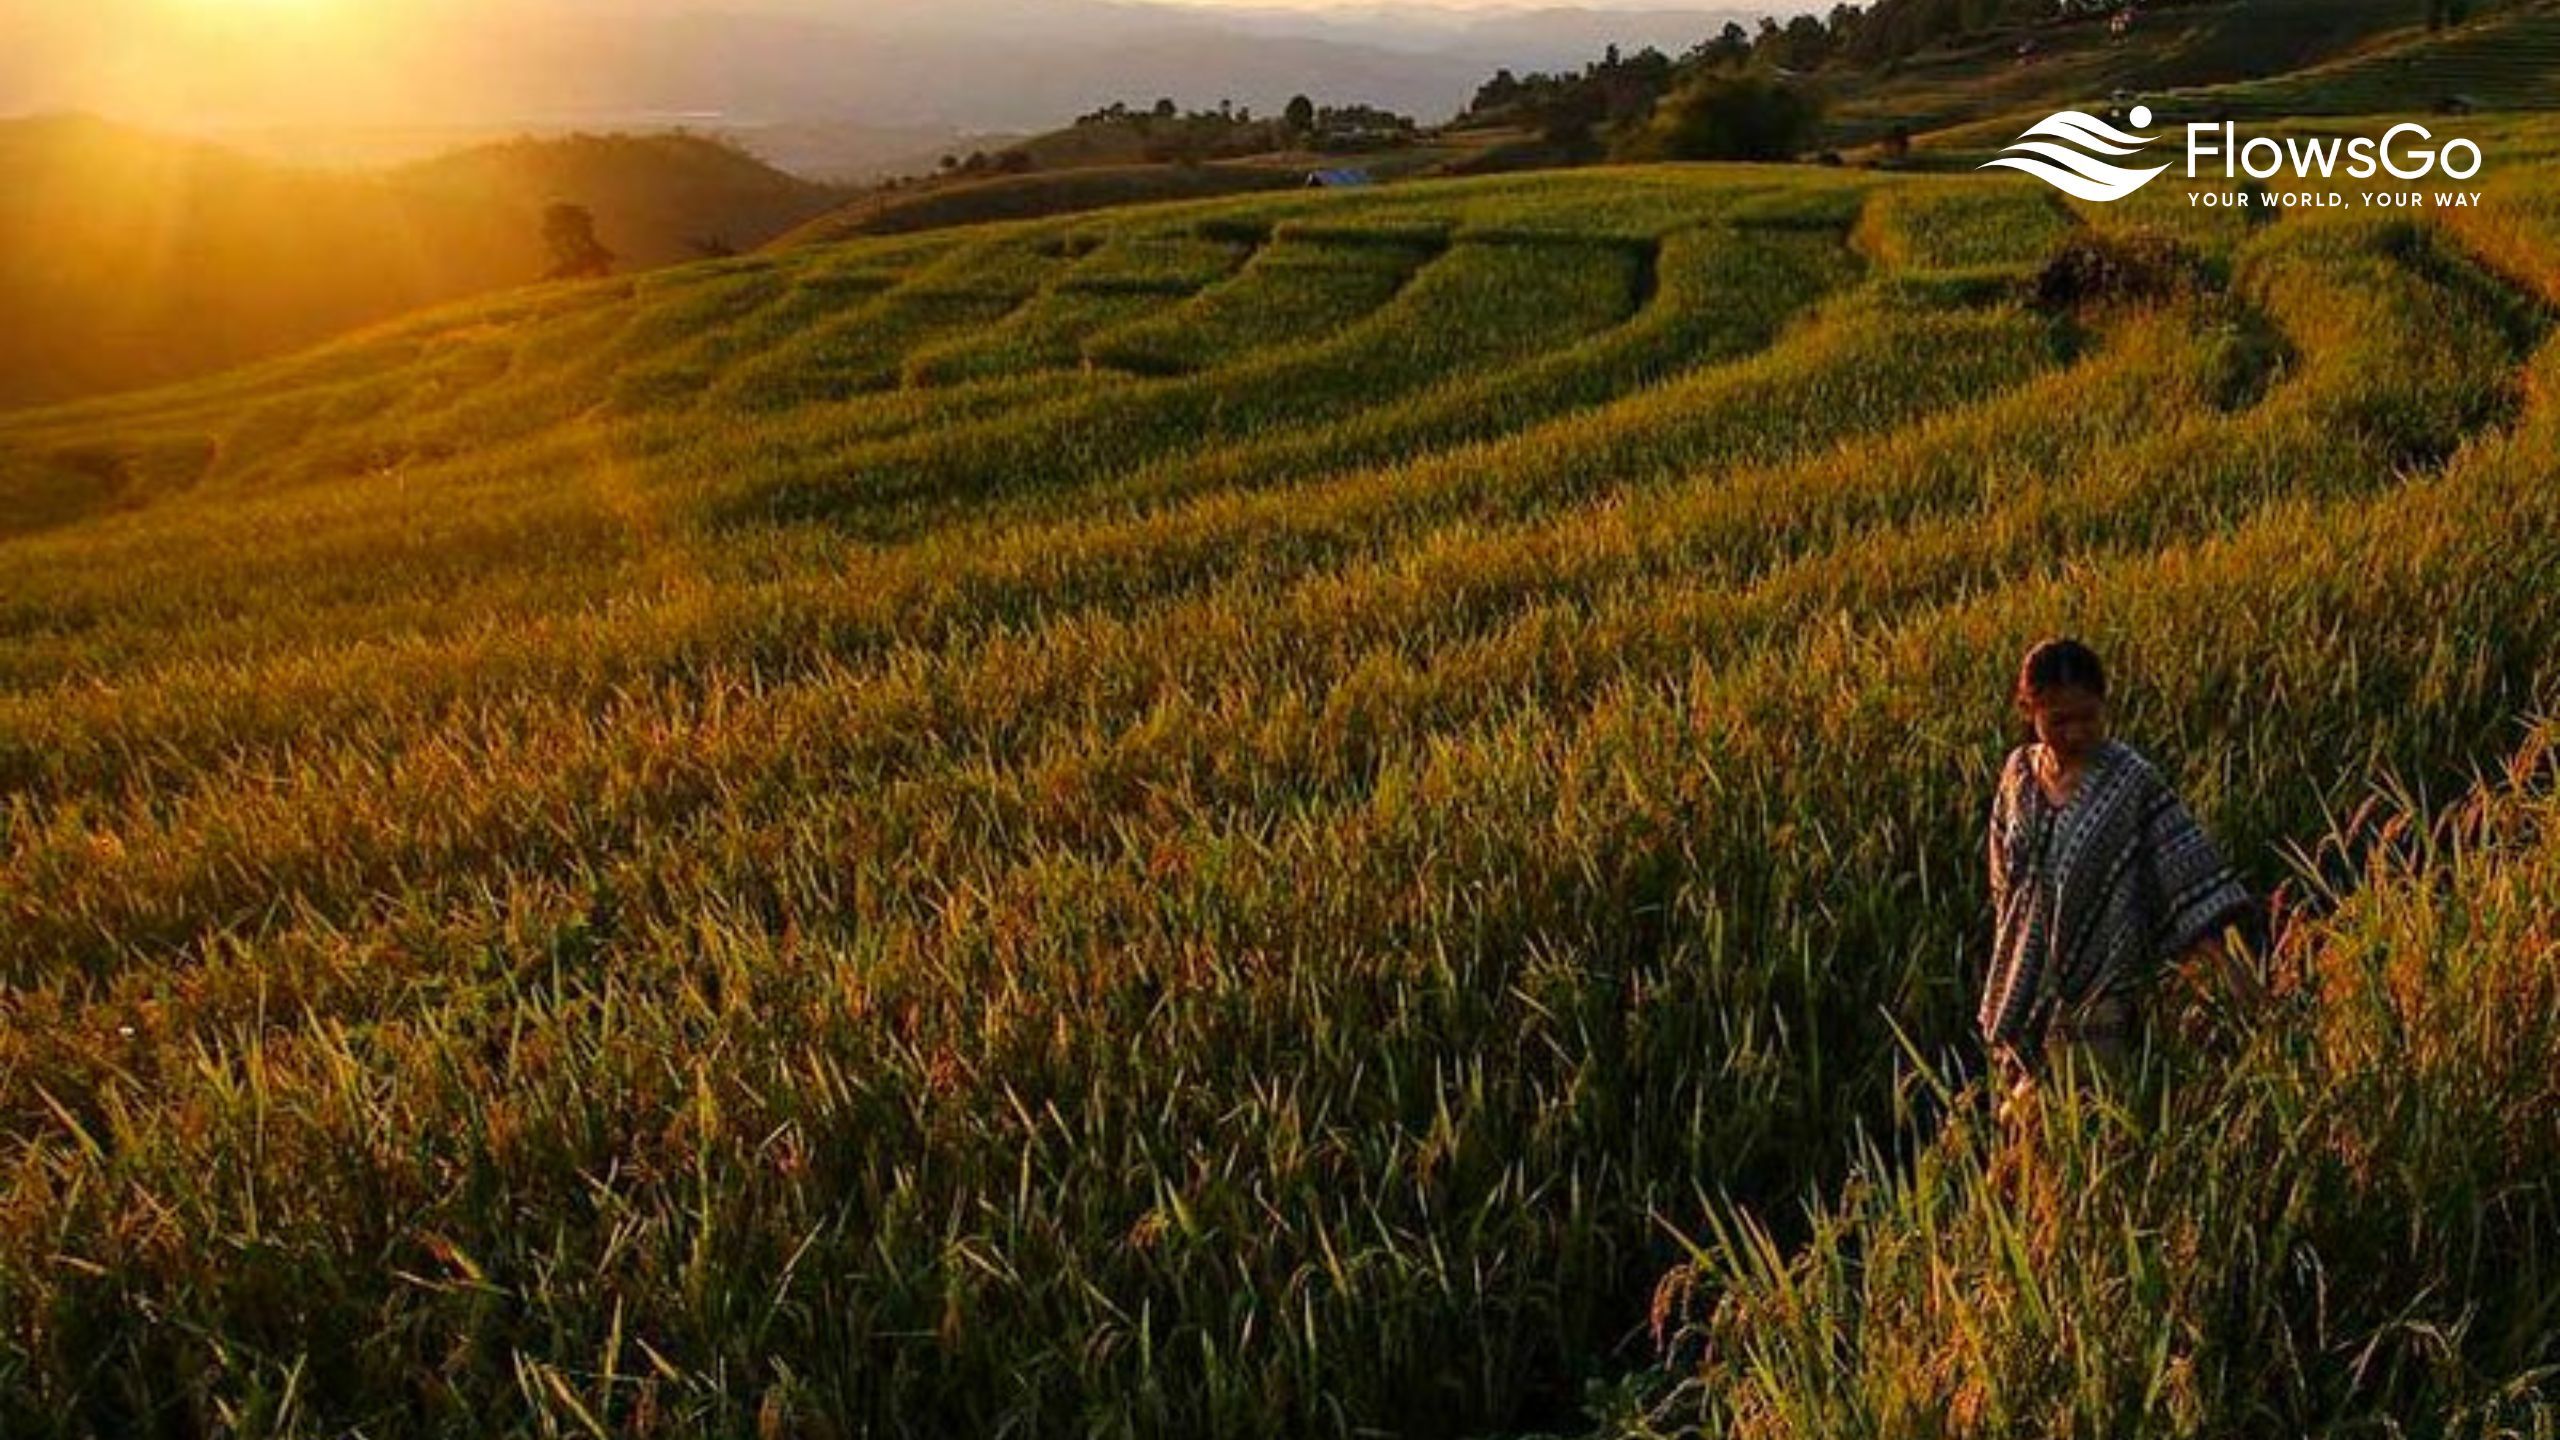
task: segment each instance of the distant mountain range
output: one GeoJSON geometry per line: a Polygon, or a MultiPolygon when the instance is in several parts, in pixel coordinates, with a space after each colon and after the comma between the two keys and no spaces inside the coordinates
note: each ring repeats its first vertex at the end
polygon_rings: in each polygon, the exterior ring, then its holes
{"type": "Polygon", "coordinates": [[[1492,69],[1578,66],[1609,44],[1686,48],[1744,13],[1726,8],[1556,8],[1501,10],[1393,4],[1316,10],[1070,0],[764,0],[754,9],[727,9],[695,0],[440,0],[368,0],[368,18],[323,55],[226,31],[219,45],[142,22],[141,0],[96,0],[77,15],[0,14],[0,113],[72,106],[178,124],[213,116],[238,121],[397,125],[579,120],[641,112],[715,113],[733,123],[828,120],[986,130],[1042,129],[1114,98],[1276,107],[1302,91],[1328,101],[1375,103],[1435,121],[1458,111],[1492,69]]]}
{"type": "Polygon", "coordinates": [[[1711,36],[1729,19],[1754,29],[1759,14],[1812,8],[1799,3],[1750,10],[1730,5],[1708,8],[1660,6],[1641,8],[1555,6],[1508,9],[1375,4],[1309,10],[1280,7],[1223,7],[1215,13],[1228,25],[1248,31],[1304,35],[1347,43],[1470,58],[1484,68],[1545,69],[1580,65],[1613,44],[1632,50],[1650,45],[1675,54],[1711,36]]]}

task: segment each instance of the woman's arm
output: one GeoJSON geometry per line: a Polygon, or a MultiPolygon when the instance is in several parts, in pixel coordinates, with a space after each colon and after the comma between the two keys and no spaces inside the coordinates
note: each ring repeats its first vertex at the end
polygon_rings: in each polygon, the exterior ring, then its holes
{"type": "Polygon", "coordinates": [[[2240,953],[2227,943],[2227,929],[2197,940],[2180,958],[2179,965],[2209,966],[2218,972],[2245,1011],[2254,1013],[2271,999],[2271,993],[2240,953]]]}
{"type": "Polygon", "coordinates": [[[2266,990],[2228,938],[2232,926],[2249,908],[2252,899],[2209,835],[2177,796],[2165,792],[2155,804],[2146,836],[2144,861],[2160,913],[2165,961],[2178,966],[2207,965],[2219,973],[2243,1006],[2253,1009],[2266,998],[2266,990]]]}
{"type": "Polygon", "coordinates": [[[2021,1082],[2032,1070],[2020,1047],[2031,1048],[2031,1006],[2037,993],[2042,957],[2011,948],[2002,927],[2009,921],[2010,899],[2016,880],[2010,869],[2011,844],[2017,820],[2017,793],[2025,751],[2013,749],[2002,771],[1989,812],[1987,859],[1993,908],[1993,953],[1983,979],[1977,1021],[1985,1042],[2007,1082],[2021,1082]]]}
{"type": "Polygon", "coordinates": [[[1987,864],[1993,913],[1995,917],[2005,912],[2008,893],[2011,885],[2008,863],[2010,829],[2013,823],[2012,789],[2020,752],[2012,750],[1996,782],[1987,828],[1987,864]]]}

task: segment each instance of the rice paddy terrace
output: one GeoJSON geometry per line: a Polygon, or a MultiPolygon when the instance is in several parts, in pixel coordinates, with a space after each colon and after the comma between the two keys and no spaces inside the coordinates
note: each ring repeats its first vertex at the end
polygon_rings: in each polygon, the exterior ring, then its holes
{"type": "Polygon", "coordinates": [[[2168,93],[2164,103],[2182,111],[2205,110],[2235,118],[2361,114],[2452,104],[2478,109],[2547,108],[2560,96],[2560,5],[2540,0],[2440,33],[2415,35],[2404,43],[2361,50],[2311,66],[2236,83],[2168,93]]]}
{"type": "MultiPolygon", "coordinates": [[[[2126,678],[2120,725],[2160,758],[2262,886],[2381,770],[2440,783],[2508,752],[2560,656],[2556,234],[2548,130],[2511,126],[2480,210],[2251,217],[2162,196],[2077,212],[2025,179],[1718,167],[1615,170],[1219,202],[790,250],[453,308],[198,385],[0,419],[0,1430],[71,1433],[1449,1434],[1578,1425],[1584,1383],[1644,1367],[1647,1296],[1721,1196],[1783,1218],[1893,1114],[1898,1029],[1931,1054],[1961,1047],[1977,971],[1979,814],[2008,732],[2007,669],[2032,637],[2065,626],[2093,637],[2126,678]],[[2025,289],[2059,249],[2139,225],[2173,238],[2176,282],[2037,308],[2025,289]]],[[[2374,1388],[2306,1389],[2281,1417],[2298,1428],[2395,1402],[2374,1388]]],[[[2207,1423],[2263,1375],[2191,1380],[2207,1423]]]]}

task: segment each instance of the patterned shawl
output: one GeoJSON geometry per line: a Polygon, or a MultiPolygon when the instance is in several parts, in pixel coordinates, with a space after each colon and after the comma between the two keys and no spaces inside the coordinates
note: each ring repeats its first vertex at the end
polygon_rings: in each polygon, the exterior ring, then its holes
{"type": "Polygon", "coordinates": [[[2246,911],[2251,899],[2218,850],[2146,757],[2112,739],[2094,751],[2069,801],[2057,810],[2034,777],[2034,745],[2021,746],[2008,755],[1992,809],[1988,849],[1996,926],[1993,956],[1977,1018],[1985,1043],[2033,1058],[2052,1019],[2098,997],[2131,992],[2150,980],[2159,968],[2246,911]]]}

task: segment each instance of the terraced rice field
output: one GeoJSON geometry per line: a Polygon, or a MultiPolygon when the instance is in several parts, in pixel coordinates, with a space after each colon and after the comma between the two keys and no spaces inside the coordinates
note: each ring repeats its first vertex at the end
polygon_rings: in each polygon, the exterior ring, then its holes
{"type": "Polygon", "coordinates": [[[2476,110],[2527,110],[2560,107],[2560,5],[2547,0],[2527,0],[2510,11],[2490,13],[2474,23],[2434,33],[2418,33],[2403,43],[2356,52],[2320,65],[2260,79],[2171,93],[2170,102],[2182,111],[2211,112],[2241,119],[2302,115],[2359,115],[2428,108],[2440,102],[2457,100],[2476,110]]]}
{"type": "MultiPolygon", "coordinates": [[[[1653,1421],[1579,1415],[1587,1386],[1644,1385],[1648,1298],[1728,1198],[1778,1227],[1895,1120],[1900,1046],[1962,1060],[1983,925],[1978,834],[2019,649],[2063,627],[2092,637],[2125,678],[2118,724],[2161,761],[2262,887],[2383,769],[2440,785],[2509,751],[2555,680],[2560,184],[2509,166],[2484,211],[2244,220],[2167,204],[2075,213],[2026,180],[1738,167],[1617,170],[1212,203],[786,251],[456,308],[189,387],[0,420],[0,1430],[21,1433],[1412,1435],[1857,1414],[1753,1399],[1791,1371],[1699,1368],[1653,1421]],[[2175,226],[2203,282],[2121,303],[2030,309],[2020,285],[2093,224],[2175,226]]],[[[2459,1398],[2551,1358],[2533,1327],[2452,1342],[2468,1364],[2268,1400],[2285,1427],[2459,1398]]],[[[1984,1364],[1980,1433],[2057,1384],[1984,1364]]],[[[2252,1375],[2190,1382],[2210,1431],[2252,1375]]]]}
{"type": "MultiPolygon", "coordinates": [[[[1987,114],[2018,116],[1993,146],[2016,134],[2022,125],[2060,108],[2101,104],[2119,91],[2190,91],[2263,77],[2282,77],[2346,57],[2367,55],[2423,36],[2423,9],[2393,0],[2187,0],[2176,5],[2141,7],[2129,36],[2114,36],[2104,6],[2075,7],[2076,19],[2014,22],[1902,58],[1889,66],[1839,77],[1825,111],[1825,142],[1840,147],[1873,144],[1899,124],[1915,135],[1963,125],[1987,114]]],[[[2434,93],[2420,85],[2386,96],[2381,111],[2424,104],[2434,93]]],[[[2422,81],[2424,66],[2397,77],[2405,84],[2422,81]]],[[[2549,103],[2536,97],[2503,102],[2529,108],[2549,103]]],[[[2545,5],[2551,0],[2506,0],[2509,4],[2545,5]]]]}

